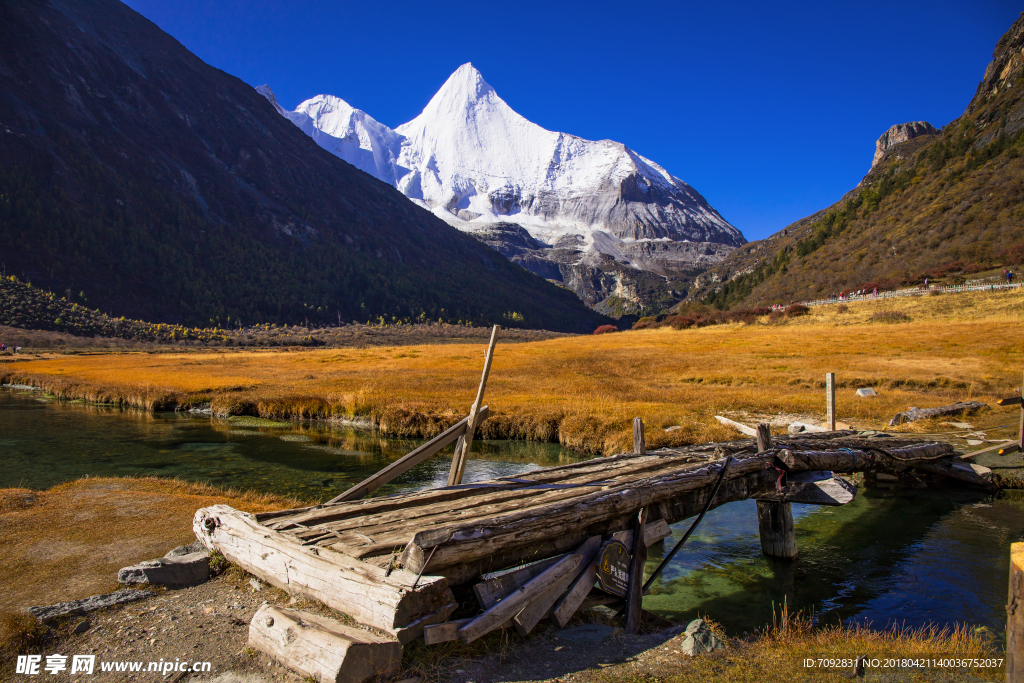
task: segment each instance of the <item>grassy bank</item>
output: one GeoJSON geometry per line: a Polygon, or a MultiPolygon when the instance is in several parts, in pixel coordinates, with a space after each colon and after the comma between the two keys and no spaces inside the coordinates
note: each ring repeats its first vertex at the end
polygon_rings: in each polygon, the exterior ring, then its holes
{"type": "Polygon", "coordinates": [[[221,503],[254,513],[291,506],[301,502],[283,497],[221,489],[208,485],[152,477],[132,478],[93,478],[68,482],[45,491],[22,489],[0,489],[0,527],[4,528],[1,546],[5,559],[0,565],[0,585],[5,586],[0,597],[0,612],[117,590],[117,570],[141,560],[159,557],[177,545],[188,544],[196,539],[191,529],[193,515],[198,508],[221,503]]]}
{"type": "MultiPolygon", "coordinates": [[[[935,406],[969,398],[990,402],[1019,390],[1024,358],[1015,338],[1024,308],[1024,293],[995,292],[868,302],[814,308],[807,316],[680,330],[668,328],[498,345],[486,397],[492,416],[482,427],[484,437],[557,441],[568,447],[592,453],[610,453],[629,447],[633,416],[644,418],[650,447],[727,439],[735,434],[714,421],[716,413],[755,417],[781,414],[821,420],[824,412],[823,380],[826,372],[838,373],[838,418],[859,427],[882,428],[891,416],[909,406],[935,406]],[[856,387],[875,387],[880,396],[868,400],[855,397],[856,387]]],[[[211,351],[200,353],[57,355],[0,364],[2,381],[38,385],[56,396],[155,409],[209,405],[219,414],[248,414],[277,419],[366,416],[389,435],[432,437],[465,414],[475,394],[484,351],[482,343],[288,351],[211,351]]],[[[1015,422],[999,408],[972,419],[979,427],[992,429],[1015,422]]],[[[1010,436],[1011,426],[990,436],[1010,436]]]]}

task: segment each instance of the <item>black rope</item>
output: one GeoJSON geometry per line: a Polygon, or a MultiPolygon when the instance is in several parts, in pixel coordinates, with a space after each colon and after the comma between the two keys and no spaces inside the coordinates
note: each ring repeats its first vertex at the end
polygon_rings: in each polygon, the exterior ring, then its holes
{"type": "Polygon", "coordinates": [[[711,494],[703,509],[696,519],[684,535],[672,550],[663,560],[648,580],[642,585],[645,592],[659,575],[679,550],[694,531],[710,508],[715,497],[722,483],[726,471],[732,460],[731,455],[726,458],[711,494]]]}

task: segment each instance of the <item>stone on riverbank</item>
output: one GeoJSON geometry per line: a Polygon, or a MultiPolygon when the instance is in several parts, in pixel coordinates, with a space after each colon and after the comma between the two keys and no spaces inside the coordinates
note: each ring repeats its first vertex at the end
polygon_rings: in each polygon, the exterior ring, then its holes
{"type": "Polygon", "coordinates": [[[209,562],[210,551],[198,541],[190,545],[177,547],[162,558],[141,562],[139,564],[123,568],[118,572],[118,582],[124,584],[145,584],[180,586],[193,586],[208,580],[210,575],[209,562]]]}
{"type": "Polygon", "coordinates": [[[725,644],[714,634],[703,619],[698,619],[691,622],[687,627],[685,631],[686,636],[680,646],[680,653],[691,657],[725,648],[725,644]]]}

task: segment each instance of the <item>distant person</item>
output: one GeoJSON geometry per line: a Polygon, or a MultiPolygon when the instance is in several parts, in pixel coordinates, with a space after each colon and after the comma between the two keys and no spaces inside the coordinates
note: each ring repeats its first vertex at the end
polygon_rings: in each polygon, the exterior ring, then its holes
{"type": "Polygon", "coordinates": [[[1014,276],[1013,270],[1009,270],[1007,273],[1007,280],[1008,284],[1012,284],[1014,276]]]}
{"type": "Polygon", "coordinates": [[[878,290],[877,286],[874,288],[873,295],[876,299],[878,296],[878,290]]]}

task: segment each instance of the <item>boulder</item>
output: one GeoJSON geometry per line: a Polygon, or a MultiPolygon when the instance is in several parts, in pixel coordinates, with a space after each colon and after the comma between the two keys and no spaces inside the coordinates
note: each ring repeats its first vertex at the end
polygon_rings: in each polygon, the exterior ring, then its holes
{"type": "Polygon", "coordinates": [[[685,631],[686,636],[680,646],[680,653],[691,657],[725,648],[724,642],[712,633],[711,629],[703,619],[698,619],[690,622],[685,631]]]}
{"type": "Polygon", "coordinates": [[[136,565],[123,568],[118,572],[118,582],[124,584],[147,584],[177,586],[193,586],[204,582],[210,577],[209,560],[210,552],[201,542],[197,541],[190,545],[178,547],[170,551],[162,558],[141,562],[136,565]]]}

